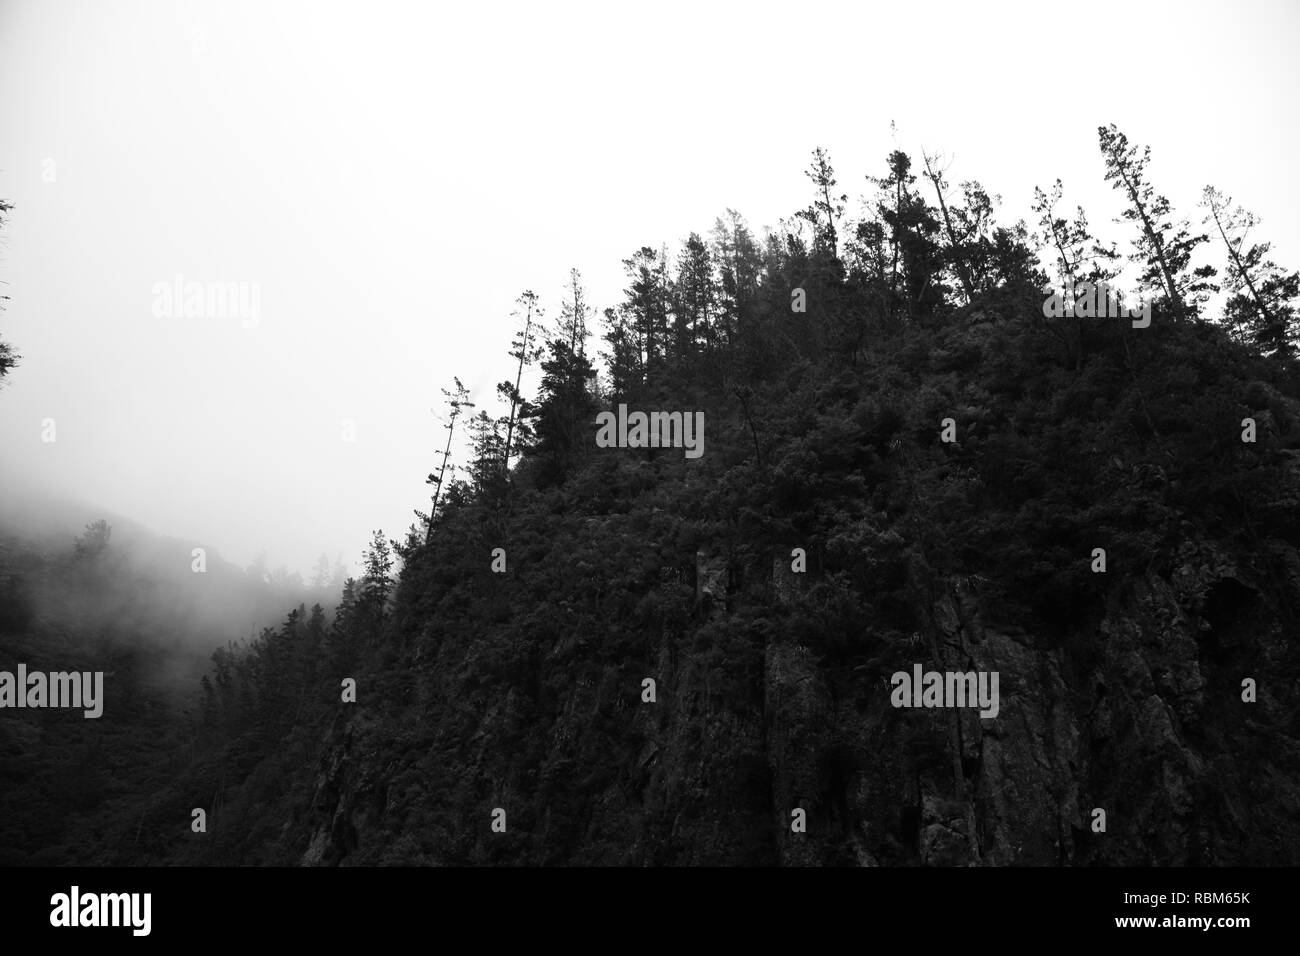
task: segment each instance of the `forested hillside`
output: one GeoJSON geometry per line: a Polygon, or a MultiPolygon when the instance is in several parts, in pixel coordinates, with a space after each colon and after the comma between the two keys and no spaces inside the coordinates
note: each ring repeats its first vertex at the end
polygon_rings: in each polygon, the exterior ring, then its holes
{"type": "MultiPolygon", "coordinates": [[[[1300,277],[1272,264],[1253,217],[1216,190],[1172,203],[1148,180],[1148,155],[1112,127],[1099,130],[1100,157],[1126,214],[1101,237],[1059,182],[1010,214],[975,181],[952,183],[938,158],[893,152],[869,180],[842,184],[824,150],[812,155],[808,207],[760,236],[733,210],[671,251],[650,245],[630,253],[624,302],[595,315],[576,269],[562,299],[521,295],[516,339],[502,343],[499,402],[473,404],[458,380],[446,390],[447,446],[429,449],[431,506],[400,540],[375,532],[362,579],[348,580],[333,612],[301,606],[250,644],[220,649],[185,705],[168,703],[146,744],[153,776],[126,780],[109,765],[80,780],[62,862],[155,864],[1060,865],[1295,863],[1300,840],[1300,551],[1300,371],[1295,356],[1300,277]],[[1000,673],[999,712],[893,707],[891,674],[926,669],[1000,673]],[[624,407],[703,421],[700,447],[603,447],[597,417],[624,407]],[[1052,289],[1083,301],[1085,283],[1119,286],[1148,316],[1047,315],[1052,289]],[[458,437],[471,438],[471,456],[455,465],[458,437]]],[[[9,863],[49,848],[21,835],[4,840],[9,863]]],[[[4,721],[7,770],[32,751],[4,721]]]]}
{"type": "Polygon", "coordinates": [[[0,865],[53,864],[97,859],[123,845],[129,852],[150,834],[145,825],[153,800],[198,758],[204,715],[195,689],[208,684],[214,647],[218,663],[237,656],[243,673],[255,659],[247,650],[260,622],[276,621],[285,605],[305,598],[334,603],[325,588],[309,590],[254,567],[244,571],[210,553],[199,574],[191,544],[156,536],[124,519],[91,521],[80,536],[59,529],[83,509],[67,500],[25,497],[0,501],[0,670],[11,675],[20,664],[30,672],[103,673],[103,697],[97,718],[85,719],[83,710],[19,710],[5,697],[0,726],[0,865]]]}

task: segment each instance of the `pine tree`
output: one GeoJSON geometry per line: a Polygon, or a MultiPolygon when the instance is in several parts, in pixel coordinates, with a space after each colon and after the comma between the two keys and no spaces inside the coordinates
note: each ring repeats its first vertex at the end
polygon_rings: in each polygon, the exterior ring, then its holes
{"type": "Polygon", "coordinates": [[[889,286],[885,320],[892,326],[895,316],[903,311],[912,322],[931,317],[943,301],[945,290],[941,279],[942,256],[936,238],[940,226],[926,204],[912,189],[916,177],[910,172],[911,160],[903,151],[894,150],[888,158],[888,176],[872,179],[882,195],[877,204],[877,215],[888,231],[890,253],[889,286]]]}
{"type": "Polygon", "coordinates": [[[549,343],[550,356],[542,363],[543,376],[535,413],[534,435],[535,443],[531,451],[539,467],[537,481],[541,487],[563,481],[580,458],[584,457],[594,438],[594,417],[597,409],[592,390],[596,374],[595,370],[586,357],[572,353],[566,341],[555,339],[549,343]]]}
{"type": "Polygon", "coordinates": [[[592,336],[588,326],[594,311],[588,303],[580,271],[575,267],[570,269],[569,281],[565,288],[561,306],[560,316],[557,322],[557,333],[559,338],[567,342],[571,351],[580,356],[586,356],[586,340],[592,336]]]}
{"type": "Polygon", "coordinates": [[[715,310],[716,291],[712,259],[708,247],[697,233],[692,232],[688,237],[678,258],[676,281],[674,287],[674,306],[673,339],[676,353],[683,357],[693,356],[701,344],[707,345],[711,338],[711,323],[715,310]]]}
{"type": "Polygon", "coordinates": [[[938,168],[939,158],[930,156],[922,152],[927,177],[931,182],[937,197],[949,243],[946,252],[945,259],[960,281],[968,304],[974,300],[976,291],[972,275],[971,265],[967,257],[965,237],[959,238],[954,223],[954,218],[949,209],[945,193],[946,185],[943,175],[946,170],[938,168]]]}
{"type": "MultiPolygon", "coordinates": [[[[1035,186],[1033,211],[1038,217],[1038,225],[1041,230],[1037,237],[1040,250],[1052,250],[1061,297],[1071,302],[1076,287],[1082,282],[1109,284],[1117,275],[1116,262],[1119,256],[1113,245],[1105,247],[1091,235],[1085,211],[1079,206],[1073,220],[1067,220],[1057,214],[1056,209],[1063,196],[1063,184],[1057,178],[1049,194],[1035,186]]],[[[1081,368],[1086,339],[1086,319],[1077,316],[1070,326],[1074,330],[1073,342],[1068,334],[1060,331],[1062,320],[1052,320],[1049,328],[1062,336],[1067,353],[1073,352],[1073,363],[1076,369],[1081,368]]]]}
{"type": "Polygon", "coordinates": [[[516,427],[521,417],[521,407],[524,403],[520,388],[525,367],[538,359],[544,350],[539,346],[534,345],[534,331],[540,331],[542,311],[537,302],[537,295],[530,290],[525,290],[516,301],[524,314],[523,325],[517,332],[509,355],[518,361],[515,383],[503,382],[497,386],[498,392],[510,405],[503,453],[500,458],[502,473],[508,473],[514,442],[516,427]]]}
{"type": "Polygon", "coordinates": [[[821,146],[814,149],[812,162],[805,174],[814,184],[816,195],[812,204],[796,213],[797,217],[810,223],[813,229],[813,252],[828,255],[833,259],[838,259],[838,222],[843,216],[847,195],[834,195],[837,183],[828,153],[821,146]]]}
{"type": "MultiPolygon", "coordinates": [[[[431,540],[440,498],[444,487],[444,481],[451,477],[448,462],[457,419],[465,411],[476,406],[468,400],[469,393],[458,377],[454,377],[455,391],[441,389],[448,402],[449,417],[444,426],[448,431],[447,441],[442,458],[442,462],[437,471],[428,475],[425,483],[434,485],[435,489],[430,513],[427,517],[426,546],[431,540]]],[[[422,517],[417,510],[417,516],[422,517]]]]}
{"type": "Polygon", "coordinates": [[[335,609],[335,615],[333,625],[336,630],[347,630],[350,623],[351,616],[356,607],[357,595],[357,583],[354,577],[348,576],[343,583],[339,602],[335,609]]]}
{"type": "Polygon", "coordinates": [[[372,531],[372,539],[364,554],[364,571],[358,601],[359,606],[370,620],[381,623],[384,619],[389,596],[392,589],[392,572],[394,561],[391,545],[381,530],[372,531]]]}
{"type": "Polygon", "coordinates": [[[642,380],[643,372],[643,357],[636,333],[631,324],[626,309],[606,308],[604,315],[607,330],[603,337],[609,348],[607,352],[602,352],[601,356],[605,361],[608,372],[611,397],[620,398],[627,397],[642,380]]]}
{"type": "Polygon", "coordinates": [[[744,218],[734,210],[727,208],[725,219],[719,216],[713,228],[711,257],[717,266],[719,277],[716,306],[717,314],[713,338],[720,346],[732,343],[738,335],[743,313],[752,306],[758,295],[758,284],[761,271],[761,258],[758,246],[744,218]]]}
{"type": "Polygon", "coordinates": [[[1210,281],[1217,271],[1209,265],[1191,269],[1191,258],[1196,247],[1209,240],[1206,234],[1192,235],[1187,220],[1174,221],[1171,204],[1165,197],[1156,193],[1146,179],[1146,170],[1150,157],[1150,148],[1131,145],[1126,136],[1113,125],[1098,128],[1100,146],[1106,165],[1105,179],[1124,195],[1128,203],[1121,217],[1139,227],[1133,259],[1142,268],[1141,281],[1146,289],[1162,293],[1175,320],[1195,318],[1209,295],[1218,288],[1210,281]]]}
{"type": "Polygon", "coordinates": [[[303,697],[309,697],[320,673],[320,657],[325,648],[326,636],[325,612],[321,604],[316,603],[312,606],[304,633],[303,652],[303,676],[304,680],[303,697]]]}
{"type": "Polygon", "coordinates": [[[335,609],[334,620],[325,640],[327,665],[326,669],[334,679],[346,676],[356,662],[356,646],[357,620],[360,613],[360,583],[350,575],[344,580],[339,603],[335,609]]]}
{"type": "Polygon", "coordinates": [[[992,215],[999,198],[990,196],[977,181],[965,181],[960,184],[961,202],[950,203],[943,169],[939,168],[940,158],[923,154],[926,173],[935,191],[948,243],[944,258],[961,285],[968,304],[986,289],[992,278],[990,274],[994,243],[992,215]]]}
{"type": "Polygon", "coordinates": [[[500,433],[501,421],[492,419],[485,411],[481,411],[470,419],[467,425],[471,446],[471,459],[468,472],[473,493],[484,500],[496,500],[502,491],[505,478],[500,465],[504,458],[505,441],[500,433]]]}
{"type": "Polygon", "coordinates": [[[891,257],[892,252],[890,239],[882,220],[872,217],[857,223],[852,237],[848,243],[848,258],[850,266],[850,274],[854,281],[868,290],[877,307],[876,311],[884,318],[888,310],[888,302],[892,297],[891,257]]]}
{"type": "Polygon", "coordinates": [[[1210,186],[1205,186],[1201,205],[1208,210],[1206,221],[1212,223],[1228,251],[1229,259],[1226,286],[1229,298],[1225,306],[1225,322],[1233,333],[1251,343],[1264,354],[1284,359],[1294,358],[1297,353],[1297,336],[1300,332],[1297,302],[1300,297],[1300,273],[1286,274],[1284,270],[1266,257],[1272,245],[1268,243],[1255,243],[1245,248],[1246,235],[1260,222],[1256,216],[1240,207],[1232,208],[1232,200],[1210,186]]]}
{"type": "Polygon", "coordinates": [[[1063,291],[1071,289],[1081,281],[1099,282],[1112,280],[1117,274],[1114,263],[1119,257],[1113,246],[1103,247],[1090,233],[1086,213],[1078,206],[1075,217],[1071,222],[1058,215],[1056,211],[1064,191],[1059,178],[1054,184],[1050,195],[1035,186],[1033,211],[1038,217],[1040,248],[1052,250],[1058,278],[1063,291]]]}
{"type": "Polygon", "coordinates": [[[624,303],[619,306],[619,319],[631,348],[636,367],[637,384],[645,379],[665,360],[668,343],[668,303],[670,294],[667,282],[665,256],[650,247],[642,247],[623,263],[629,282],[624,303]]]}

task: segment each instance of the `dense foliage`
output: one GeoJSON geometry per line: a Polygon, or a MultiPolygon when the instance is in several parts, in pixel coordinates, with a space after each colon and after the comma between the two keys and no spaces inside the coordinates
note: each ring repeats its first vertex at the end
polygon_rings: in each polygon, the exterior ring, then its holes
{"type": "MultiPolygon", "coordinates": [[[[133,713],[138,753],[86,756],[97,744],[68,742],[35,805],[73,821],[57,845],[46,822],[4,842],[10,853],[102,863],[411,862],[769,862],[779,857],[781,765],[768,749],[720,729],[794,720],[769,698],[784,648],[809,659],[828,699],[878,709],[881,683],[902,660],[970,660],[940,617],[954,586],[971,600],[981,620],[1060,660],[1070,692],[1095,701],[1111,621],[1157,581],[1179,581],[1200,554],[1227,555],[1272,635],[1295,631],[1300,537],[1300,379],[1294,359],[1296,280],[1235,239],[1224,199],[1215,192],[1215,241],[1196,234],[1146,180],[1146,156],[1112,127],[1099,132],[1108,174],[1125,201],[1134,296],[1154,300],[1148,328],[1117,318],[1049,318],[1042,307],[1051,285],[1123,280],[1122,257],[1090,232],[1083,210],[1069,222],[1057,212],[1063,188],[1038,192],[1035,224],[997,222],[997,200],[974,181],[951,187],[935,158],[892,153],[868,186],[865,217],[854,222],[827,153],[813,154],[810,205],[760,238],[730,209],[707,236],[691,232],[676,253],[644,246],[625,260],[626,298],[597,323],[574,270],[554,328],[545,327],[533,293],[521,297],[519,332],[502,362],[502,414],[469,413],[458,382],[448,424],[467,430],[475,452],[455,479],[441,448],[435,507],[399,542],[375,532],[361,580],[348,581],[332,618],[302,605],[250,643],[217,650],[186,721],[133,713]],[[704,455],[691,460],[678,448],[602,449],[593,440],[596,412],[619,406],[704,413],[704,455]],[[708,784],[673,776],[655,763],[671,722],[708,784]],[[661,674],[658,716],[640,717],[642,679],[661,674]],[[509,834],[486,840],[489,809],[511,805],[509,834]],[[1223,317],[1208,314],[1217,275],[1232,298],[1223,317]],[[535,397],[520,393],[523,370],[536,362],[542,379],[535,397]],[[208,808],[208,833],[190,833],[190,808],[208,808]],[[788,573],[794,548],[807,552],[807,573],[788,573]],[[1093,548],[1107,550],[1107,573],[1090,572],[1093,548]],[[370,777],[349,772],[365,742],[370,777]],[[342,679],[357,681],[357,704],[342,702],[342,679]],[[661,677],[693,673],[689,695],[661,677]],[[1222,238],[1221,270],[1202,261],[1222,238]],[[636,819],[635,838],[604,821],[636,819]],[[1244,418],[1257,423],[1256,441],[1242,441],[1244,418]],[[308,852],[325,831],[329,850],[308,852]]],[[[1249,645],[1219,641],[1248,599],[1220,585],[1192,609],[1205,624],[1201,674],[1227,700],[1254,666],[1249,645]]],[[[848,820],[847,780],[873,772],[830,722],[811,723],[824,793],[803,796],[848,820]]],[[[961,747],[935,726],[913,724],[897,736],[917,776],[953,774],[959,802],[979,788],[961,747]]],[[[1186,733],[1226,736],[1206,748],[1245,760],[1280,728],[1209,705],[1186,733]]],[[[895,833],[871,838],[873,859],[914,861],[919,797],[895,833]]],[[[1272,658],[1276,683],[1296,683],[1295,654],[1272,658]]],[[[10,761],[31,759],[31,745],[9,739],[10,761]]],[[[32,626],[10,609],[4,627],[26,634],[32,626]]]]}

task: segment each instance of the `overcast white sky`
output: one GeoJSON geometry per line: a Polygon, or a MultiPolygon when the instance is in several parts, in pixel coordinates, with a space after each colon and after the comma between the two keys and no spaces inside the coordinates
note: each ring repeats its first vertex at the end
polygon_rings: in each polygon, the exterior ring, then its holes
{"type": "Polygon", "coordinates": [[[918,159],[922,147],[955,156],[949,179],[975,178],[1003,197],[1002,220],[1028,219],[1033,187],[1064,179],[1067,204],[1083,203],[1096,230],[1127,243],[1097,149],[1096,126],[1111,122],[1153,151],[1151,178],[1180,212],[1193,216],[1202,185],[1212,182],[1261,215],[1278,262],[1300,268],[1300,187],[1297,176],[1298,2],[1006,4],[961,3],[561,3],[70,2],[10,1],[0,5],[0,195],[17,207],[0,236],[0,274],[11,297],[0,332],[25,358],[0,396],[0,494],[21,476],[211,547],[242,565],[266,548],[269,561],[308,573],[320,551],[356,559],[373,527],[398,536],[422,505],[443,433],[429,412],[458,374],[483,406],[509,372],[510,309],[521,289],[534,288],[554,314],[570,265],[582,268],[596,306],[614,305],[624,282],[619,261],[643,244],[674,243],[733,206],[758,230],[809,202],[805,170],[813,146],[827,146],[844,189],[856,196],[896,143],[918,159]],[[260,292],[259,321],[154,316],[154,286],[180,275],[187,281],[248,283],[260,292]],[[57,442],[41,442],[43,419],[56,420],[57,442]],[[356,420],[356,442],[341,440],[343,418],[356,420]]]}

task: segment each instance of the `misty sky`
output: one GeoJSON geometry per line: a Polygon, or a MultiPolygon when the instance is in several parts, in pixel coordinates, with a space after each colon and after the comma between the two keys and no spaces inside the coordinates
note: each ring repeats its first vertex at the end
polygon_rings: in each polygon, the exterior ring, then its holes
{"type": "Polygon", "coordinates": [[[0,196],[16,206],[0,237],[0,276],[10,297],[0,332],[25,358],[0,394],[0,494],[15,494],[20,482],[79,497],[247,564],[264,548],[270,563],[309,573],[319,552],[356,559],[374,527],[397,537],[429,501],[425,483],[445,434],[430,413],[457,374],[491,412],[496,383],[513,375],[507,353],[514,298],[532,287],[553,316],[571,265],[582,269],[596,307],[615,305],[624,284],[620,261],[642,245],[674,244],[733,207],[758,231],[810,202],[807,163],[814,146],[828,147],[852,214],[892,148],[947,153],[950,180],[977,179],[1004,199],[998,220],[1028,219],[1033,187],[1064,180],[1067,210],[1083,203],[1095,231],[1128,249],[1129,227],[1111,223],[1121,202],[1104,181],[1095,127],[1111,122],[1153,152],[1150,177],[1179,213],[1199,220],[1200,188],[1211,182],[1264,218],[1257,234],[1289,270],[1300,267],[1300,189],[1296,175],[1299,6],[1296,2],[1018,4],[946,3],[872,5],[865,3],[428,4],[287,2],[0,2],[0,196]],[[260,296],[256,326],[232,318],[155,315],[155,284],[183,281],[242,283],[260,296]],[[55,419],[57,441],[41,442],[43,419],[55,419]],[[354,420],[356,441],[343,441],[342,419],[354,420]]]}

